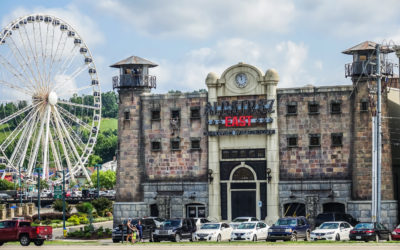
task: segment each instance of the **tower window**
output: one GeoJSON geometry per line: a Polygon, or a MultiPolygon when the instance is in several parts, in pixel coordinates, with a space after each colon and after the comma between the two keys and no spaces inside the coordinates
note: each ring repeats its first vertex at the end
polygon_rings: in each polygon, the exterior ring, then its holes
{"type": "Polygon", "coordinates": [[[180,110],[178,109],[174,110],[171,110],[171,119],[175,119],[179,120],[180,118],[180,110]]]}
{"type": "Polygon", "coordinates": [[[331,114],[340,114],[341,112],[341,102],[339,101],[332,101],[331,104],[331,114]]]}
{"type": "Polygon", "coordinates": [[[161,141],[159,140],[155,140],[151,142],[151,150],[154,151],[161,151],[161,141]]]}
{"type": "Polygon", "coordinates": [[[312,147],[318,147],[322,146],[320,144],[320,135],[318,134],[310,134],[309,137],[309,146],[312,147]]]}
{"type": "Polygon", "coordinates": [[[171,150],[176,151],[176,150],[180,150],[180,139],[178,138],[175,138],[171,139],[171,150]]]}
{"type": "Polygon", "coordinates": [[[367,112],[368,110],[369,103],[368,99],[363,98],[362,100],[361,98],[360,107],[360,111],[363,112],[367,112]]]}
{"type": "Polygon", "coordinates": [[[194,107],[191,107],[191,113],[190,118],[193,119],[200,119],[200,107],[198,106],[194,107]]]}
{"type": "Polygon", "coordinates": [[[201,149],[200,146],[200,138],[191,138],[191,149],[193,150],[197,150],[201,149]]]}
{"type": "Polygon", "coordinates": [[[160,114],[160,110],[156,109],[158,110],[152,110],[151,113],[151,120],[156,121],[156,120],[160,120],[161,118],[160,114]]]}
{"type": "Polygon", "coordinates": [[[341,133],[332,133],[331,136],[331,145],[334,146],[342,146],[342,142],[343,134],[341,133]]]}
{"type": "Polygon", "coordinates": [[[287,104],[287,115],[297,115],[297,102],[291,102],[287,104]]]}
{"type": "Polygon", "coordinates": [[[129,110],[125,110],[127,111],[124,111],[124,119],[126,120],[130,120],[130,114],[129,110]]]}
{"type": "Polygon", "coordinates": [[[287,135],[287,147],[297,147],[298,145],[298,139],[297,135],[287,135]]]}
{"type": "Polygon", "coordinates": [[[308,108],[309,114],[319,114],[319,106],[318,102],[312,101],[308,103],[308,108]]]}

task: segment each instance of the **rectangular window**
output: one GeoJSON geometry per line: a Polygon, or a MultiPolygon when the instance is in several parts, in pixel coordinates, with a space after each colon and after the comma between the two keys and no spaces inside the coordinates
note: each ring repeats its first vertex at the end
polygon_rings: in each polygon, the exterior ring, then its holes
{"type": "Polygon", "coordinates": [[[313,101],[308,103],[308,108],[309,114],[319,114],[319,106],[318,102],[313,101]]]}
{"type": "Polygon", "coordinates": [[[228,150],[222,150],[222,159],[229,159],[230,157],[230,151],[228,150]]]}
{"type": "Polygon", "coordinates": [[[160,110],[152,110],[151,113],[151,120],[156,121],[161,119],[160,112],[160,110]]]}
{"type": "Polygon", "coordinates": [[[265,149],[257,149],[257,158],[264,158],[265,156],[265,149]]]}
{"type": "Polygon", "coordinates": [[[297,135],[288,135],[287,138],[287,147],[297,147],[298,145],[298,139],[297,135]]]}
{"type": "Polygon", "coordinates": [[[239,158],[247,158],[247,150],[240,150],[239,153],[239,158]]]}
{"type": "Polygon", "coordinates": [[[180,139],[178,138],[175,138],[171,139],[171,150],[176,151],[176,150],[180,150],[180,139]]]}
{"type": "Polygon", "coordinates": [[[198,106],[194,107],[191,107],[191,113],[190,118],[193,119],[200,119],[200,107],[198,106]]]}
{"type": "Polygon", "coordinates": [[[360,112],[367,112],[368,110],[369,103],[368,99],[363,98],[362,100],[361,98],[360,107],[360,112]]]}
{"type": "Polygon", "coordinates": [[[309,146],[312,147],[320,147],[320,135],[318,134],[310,134],[309,137],[309,146]]]}
{"type": "Polygon", "coordinates": [[[156,141],[152,141],[151,144],[151,150],[154,151],[161,151],[161,141],[159,140],[154,140],[156,141]]]}
{"type": "Polygon", "coordinates": [[[191,149],[193,150],[197,150],[201,149],[200,146],[200,138],[191,138],[191,149]]]}
{"type": "Polygon", "coordinates": [[[342,146],[342,140],[343,136],[342,133],[332,133],[331,136],[331,145],[334,146],[342,146]]]}
{"type": "Polygon", "coordinates": [[[234,149],[222,150],[222,159],[228,159],[247,158],[265,158],[265,149],[261,148],[263,149],[246,149],[236,150],[234,149]]]}
{"type": "Polygon", "coordinates": [[[129,111],[125,111],[124,114],[124,119],[126,120],[130,120],[130,112],[129,111]]]}
{"type": "Polygon", "coordinates": [[[178,109],[173,109],[175,110],[171,110],[171,119],[175,119],[179,120],[180,118],[180,110],[178,109]]]}
{"type": "Polygon", "coordinates": [[[287,115],[297,115],[297,102],[291,102],[287,104],[287,115]]]}
{"type": "Polygon", "coordinates": [[[250,152],[249,153],[248,157],[251,158],[256,158],[256,150],[252,149],[248,151],[250,152]]]}
{"type": "Polygon", "coordinates": [[[238,150],[231,150],[230,154],[230,158],[239,158],[238,154],[238,150]]]}
{"type": "Polygon", "coordinates": [[[340,114],[341,112],[341,102],[337,101],[332,101],[331,104],[331,114],[340,114]]]}

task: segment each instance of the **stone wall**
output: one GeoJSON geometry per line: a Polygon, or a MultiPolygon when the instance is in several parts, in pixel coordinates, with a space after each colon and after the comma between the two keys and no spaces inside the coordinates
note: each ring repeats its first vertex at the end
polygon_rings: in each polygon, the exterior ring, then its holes
{"type": "Polygon", "coordinates": [[[303,179],[307,180],[330,179],[350,179],[351,174],[350,161],[350,151],[351,133],[350,129],[351,121],[351,107],[349,98],[352,87],[348,86],[316,87],[310,86],[310,87],[290,89],[278,89],[278,109],[279,131],[280,163],[280,180],[294,180],[303,179]],[[332,146],[331,133],[343,133],[342,146],[332,146]],[[311,147],[309,141],[310,134],[320,134],[320,146],[316,147],[311,147]],[[309,114],[308,103],[313,101],[319,104],[319,114],[309,114]],[[341,102],[341,112],[338,114],[331,113],[331,101],[341,102]],[[291,115],[287,113],[287,105],[292,102],[297,102],[297,115],[291,115]],[[287,140],[290,135],[297,135],[298,146],[294,147],[288,147],[287,140]]]}
{"type": "Polygon", "coordinates": [[[113,205],[113,223],[114,227],[119,225],[129,218],[141,218],[149,215],[149,205],[143,202],[115,202],[113,205]]]}

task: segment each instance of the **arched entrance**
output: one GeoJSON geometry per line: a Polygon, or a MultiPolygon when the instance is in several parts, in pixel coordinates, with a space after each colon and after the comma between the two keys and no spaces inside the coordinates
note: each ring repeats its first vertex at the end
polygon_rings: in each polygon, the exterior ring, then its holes
{"type": "Polygon", "coordinates": [[[288,203],[284,205],[284,212],[283,210],[284,217],[293,216],[293,217],[300,216],[304,216],[306,215],[305,208],[305,204],[303,203],[294,202],[292,203],[288,203]]]}
{"type": "Polygon", "coordinates": [[[247,216],[256,217],[257,211],[256,212],[257,200],[257,186],[256,181],[255,174],[251,168],[245,166],[241,166],[234,169],[231,174],[231,181],[230,185],[231,191],[231,218],[233,219],[240,216],[247,216]]]}

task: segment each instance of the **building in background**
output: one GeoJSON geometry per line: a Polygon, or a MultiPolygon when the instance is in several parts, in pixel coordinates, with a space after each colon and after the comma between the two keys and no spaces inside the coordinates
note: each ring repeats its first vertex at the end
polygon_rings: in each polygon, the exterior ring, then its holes
{"type": "MultiPolygon", "coordinates": [[[[374,111],[374,100],[371,91],[375,87],[374,69],[369,67],[367,62],[374,60],[375,43],[365,42],[343,52],[353,56],[353,62],[346,66],[346,77],[352,77],[353,85],[328,86],[279,89],[279,74],[271,68],[264,73],[252,65],[240,63],[228,68],[219,76],[215,73],[209,73],[205,80],[208,90],[189,93],[172,92],[167,94],[152,94],[151,89],[156,87],[156,78],[149,74],[149,68],[158,66],[144,59],[133,56],[111,66],[120,69],[120,75],[113,78],[113,85],[119,92],[117,195],[114,207],[114,223],[119,224],[124,218],[148,216],[173,217],[209,217],[220,220],[231,220],[238,216],[253,216],[272,224],[278,217],[307,215],[311,220],[318,214],[324,212],[346,212],[361,220],[370,220],[371,215],[372,115],[374,111]]],[[[397,223],[398,210],[400,157],[395,155],[400,141],[396,144],[395,123],[389,123],[390,119],[383,119],[382,206],[382,221],[391,228],[397,223]]],[[[391,91],[383,94],[383,117],[389,117],[398,115],[400,95],[395,85],[397,78],[393,78],[393,65],[385,64],[384,72],[386,89],[391,86],[391,91]]]]}

